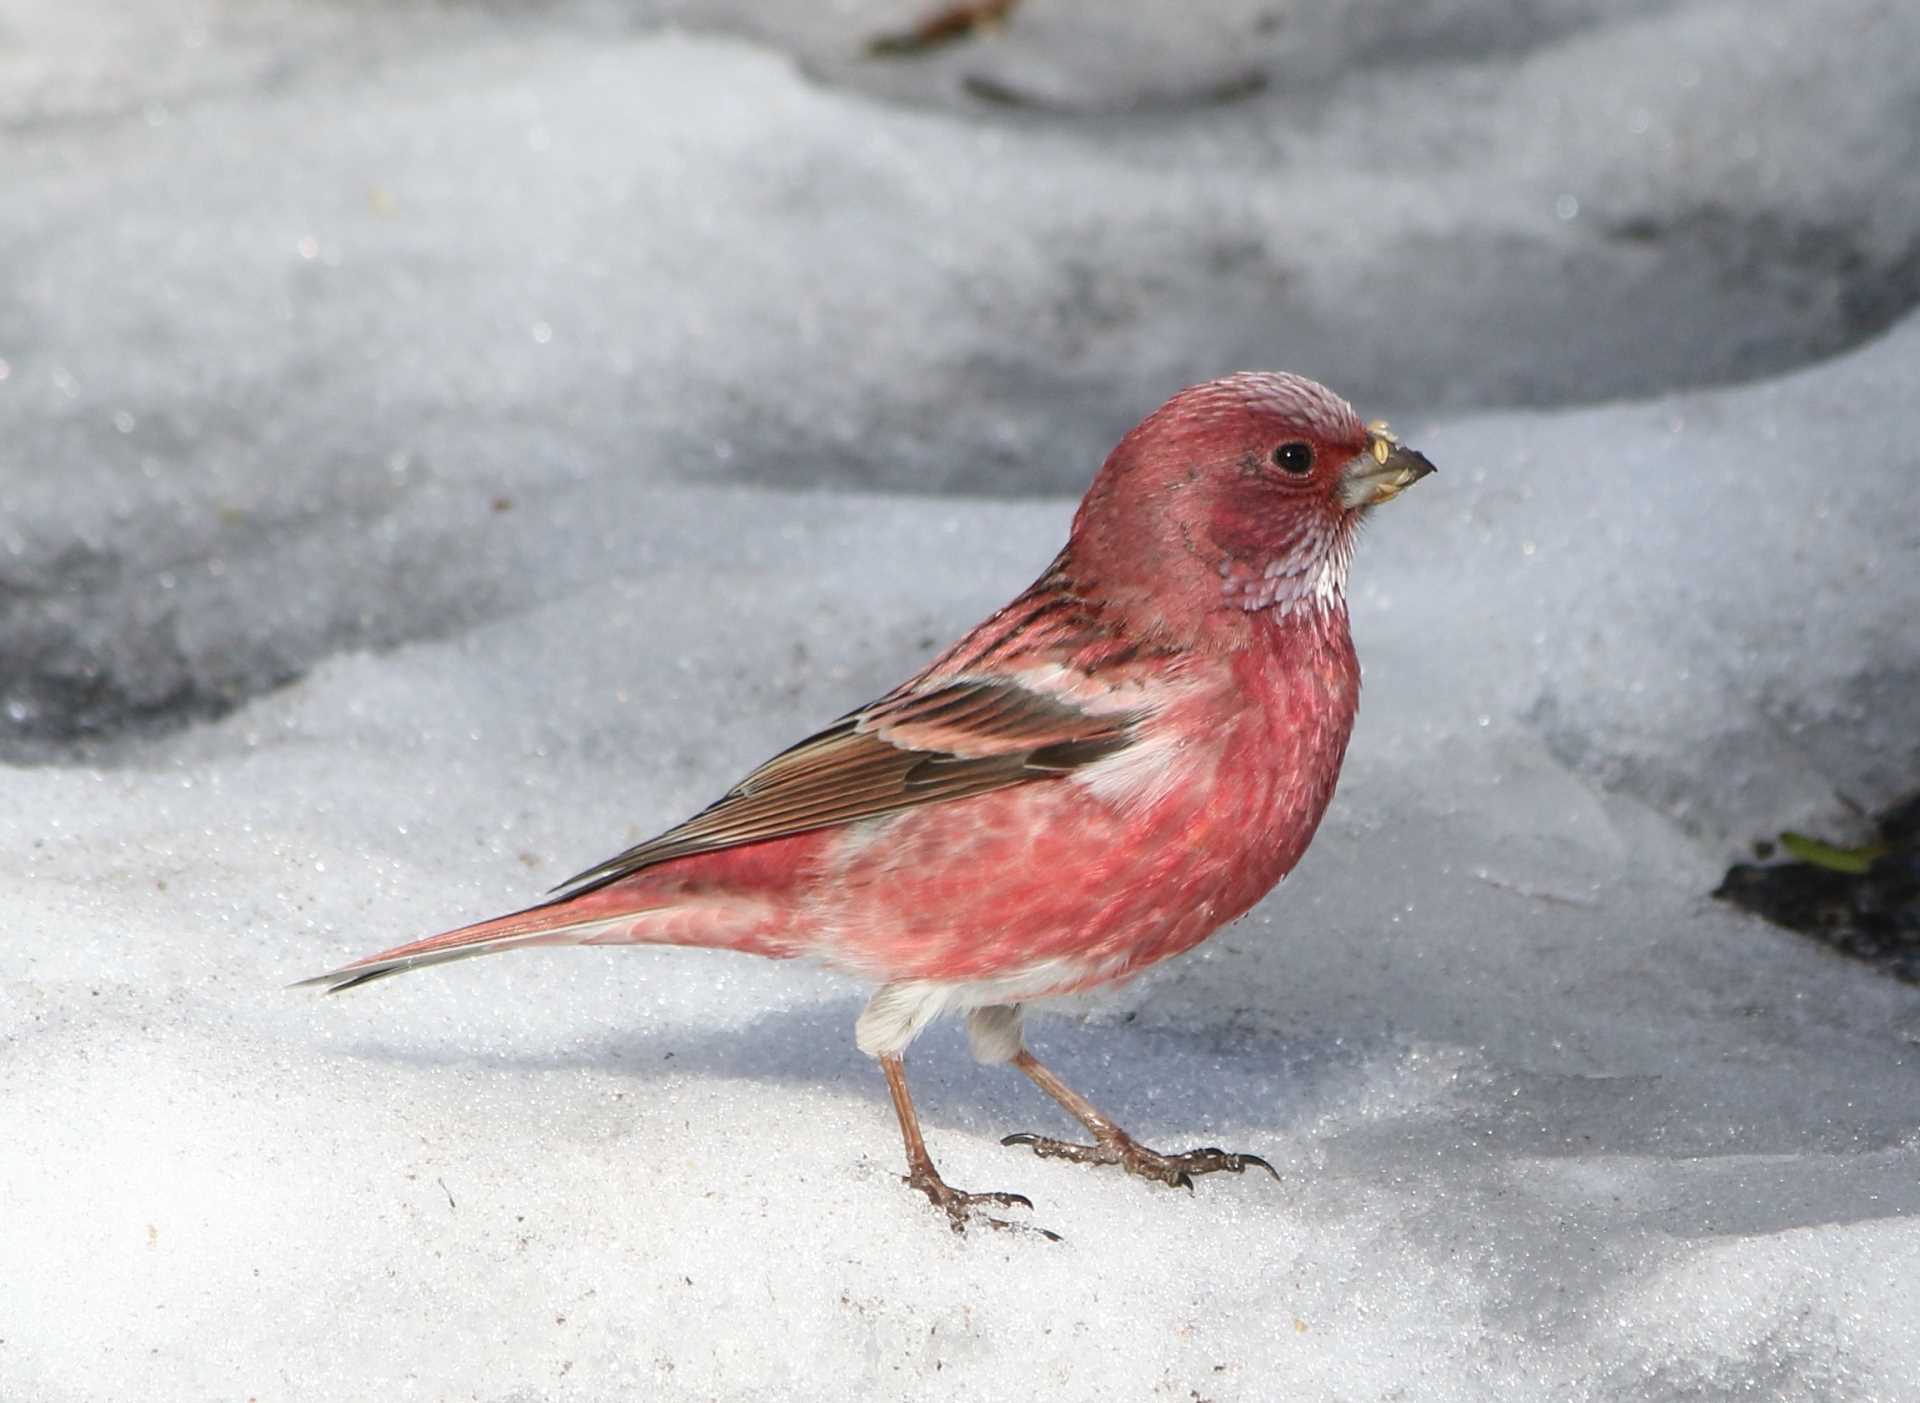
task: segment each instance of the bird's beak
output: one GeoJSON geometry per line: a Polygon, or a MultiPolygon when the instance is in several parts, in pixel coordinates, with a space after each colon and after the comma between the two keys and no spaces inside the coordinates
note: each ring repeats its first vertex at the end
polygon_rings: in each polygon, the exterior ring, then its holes
{"type": "Polygon", "coordinates": [[[1346,508],[1353,509],[1375,506],[1390,500],[1418,480],[1435,471],[1434,465],[1421,453],[1400,443],[1383,422],[1370,425],[1370,440],[1367,448],[1348,463],[1342,473],[1341,494],[1346,508]]]}

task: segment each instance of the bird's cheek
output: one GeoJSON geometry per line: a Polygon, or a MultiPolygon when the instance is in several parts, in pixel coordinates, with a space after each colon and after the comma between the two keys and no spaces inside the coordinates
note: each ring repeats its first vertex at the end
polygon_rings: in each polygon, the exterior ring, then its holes
{"type": "Polygon", "coordinates": [[[1214,548],[1233,561],[1242,562],[1270,560],[1285,543],[1297,535],[1301,513],[1299,504],[1262,485],[1249,484],[1225,496],[1211,515],[1206,534],[1214,548]]]}

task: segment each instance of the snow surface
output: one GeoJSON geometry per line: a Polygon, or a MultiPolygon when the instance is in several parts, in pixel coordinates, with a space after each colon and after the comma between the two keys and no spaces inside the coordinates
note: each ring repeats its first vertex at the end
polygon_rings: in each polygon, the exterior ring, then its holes
{"type": "Polygon", "coordinates": [[[0,812],[0,1398],[1920,1399],[1920,994],[1705,899],[1730,856],[1777,827],[1845,828],[1920,776],[1920,452],[1906,418],[1920,380],[1917,9],[1900,3],[1733,5],[1385,4],[1360,27],[1231,2],[1173,33],[1150,6],[1031,1],[1007,32],[906,67],[850,57],[918,6],[493,6],[0,0],[0,745],[10,757],[0,812]],[[1189,1196],[997,1146],[1060,1119],[1017,1075],[972,1066],[956,1028],[925,1037],[909,1064],[934,1154],[954,1184],[1025,1192],[1065,1243],[980,1231],[958,1239],[905,1187],[882,1082],[850,1038],[862,991],[826,972],[685,950],[525,952],[320,1001],[280,986],[361,952],[502,909],[685,814],[802,730],[880,691],[1038,572],[1106,442],[1180,383],[1244,364],[1313,371],[1396,424],[1442,471],[1378,516],[1355,562],[1354,621],[1368,684],[1341,794],[1302,869],[1245,921],[1139,983],[1036,1023],[1039,1054],[1150,1144],[1218,1143],[1267,1155],[1285,1180],[1213,1178],[1189,1196]],[[1265,92],[1221,98],[1246,66],[1273,75],[1265,92]]]}

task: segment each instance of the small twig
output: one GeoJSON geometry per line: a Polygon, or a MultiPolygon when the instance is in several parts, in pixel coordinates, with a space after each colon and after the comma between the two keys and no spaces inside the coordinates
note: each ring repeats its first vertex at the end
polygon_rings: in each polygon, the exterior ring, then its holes
{"type": "Polygon", "coordinates": [[[981,28],[1004,23],[1020,0],[961,0],[931,14],[907,30],[894,34],[876,36],[868,41],[867,51],[870,56],[905,56],[921,54],[968,37],[981,28]]]}

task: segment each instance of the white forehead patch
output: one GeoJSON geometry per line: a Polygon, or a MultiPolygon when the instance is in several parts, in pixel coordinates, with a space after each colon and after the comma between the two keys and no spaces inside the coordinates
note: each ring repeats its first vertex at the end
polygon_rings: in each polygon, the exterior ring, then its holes
{"type": "Polygon", "coordinates": [[[1250,407],[1279,414],[1305,427],[1331,434],[1360,430],[1360,420],[1350,403],[1322,385],[1297,374],[1281,372],[1240,372],[1182,392],[1173,403],[1185,403],[1189,408],[1203,411],[1215,407],[1241,412],[1250,407]]]}

